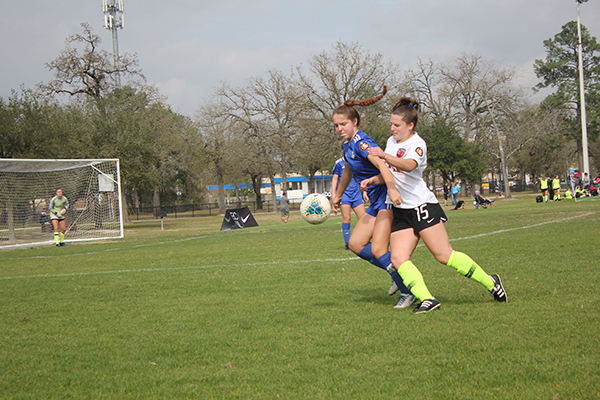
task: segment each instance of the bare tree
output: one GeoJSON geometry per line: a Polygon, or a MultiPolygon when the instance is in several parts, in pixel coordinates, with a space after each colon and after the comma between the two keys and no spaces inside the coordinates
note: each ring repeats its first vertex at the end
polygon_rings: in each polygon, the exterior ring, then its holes
{"type": "Polygon", "coordinates": [[[424,98],[425,109],[434,117],[451,123],[456,126],[465,141],[478,143],[487,152],[492,155],[494,164],[500,164],[507,198],[511,198],[508,178],[508,161],[513,154],[517,152],[541,130],[530,127],[530,131],[526,133],[515,123],[522,118],[523,112],[529,107],[523,89],[516,84],[517,73],[513,66],[502,66],[490,61],[484,60],[479,54],[463,54],[450,62],[437,65],[431,61],[427,63],[420,62],[416,70],[409,71],[407,76],[413,90],[424,98]]]}
{"type": "Polygon", "coordinates": [[[97,99],[101,98],[116,88],[116,75],[128,76],[134,78],[145,79],[138,67],[138,62],[136,56],[127,54],[120,56],[118,65],[113,65],[112,58],[109,53],[99,48],[101,41],[100,37],[94,33],[88,23],[82,23],[83,33],[70,36],[66,39],[66,47],[55,60],[46,64],[50,71],[54,72],[55,78],[47,84],[40,84],[41,89],[47,93],[64,93],[72,96],[80,94],[97,99]],[[82,53],[77,49],[76,45],[83,45],[82,53]]]}
{"type": "Polygon", "coordinates": [[[200,135],[204,144],[204,152],[207,158],[208,164],[213,168],[219,188],[219,213],[224,214],[226,210],[225,195],[224,188],[225,180],[231,173],[237,160],[235,157],[235,147],[236,137],[232,129],[232,126],[225,116],[225,112],[217,105],[207,105],[200,108],[196,115],[196,119],[198,126],[200,135]]]}
{"type": "Polygon", "coordinates": [[[396,81],[397,65],[386,61],[381,53],[372,54],[365,50],[357,43],[346,43],[337,41],[330,52],[324,51],[312,57],[307,63],[308,71],[304,71],[302,64],[297,69],[300,84],[304,90],[304,98],[308,107],[319,113],[323,119],[330,121],[332,111],[348,99],[358,99],[371,97],[379,93],[384,85],[393,86],[396,81]]]}
{"type": "MultiPolygon", "coordinates": [[[[340,139],[333,129],[331,118],[333,110],[349,99],[363,99],[373,97],[380,93],[384,85],[394,89],[397,85],[397,76],[398,66],[386,61],[382,53],[372,54],[356,43],[345,43],[340,41],[334,44],[332,49],[315,55],[307,61],[306,66],[300,65],[296,70],[297,76],[302,92],[303,107],[302,124],[296,145],[302,152],[297,155],[297,164],[313,178],[314,173],[320,169],[331,169],[340,152],[340,139]]],[[[389,135],[389,104],[384,100],[361,110],[361,129],[366,130],[373,139],[383,144],[389,135]]]]}
{"type": "MultiPolygon", "coordinates": [[[[250,141],[254,144],[253,149],[259,152],[257,161],[269,177],[274,190],[275,174],[280,174],[283,180],[282,187],[286,191],[286,178],[291,166],[292,156],[295,150],[292,145],[296,134],[299,116],[302,111],[300,101],[301,96],[292,78],[276,70],[269,70],[266,77],[251,77],[245,87],[233,88],[225,84],[218,90],[217,94],[220,101],[220,107],[232,124],[239,126],[250,141]]],[[[273,189],[273,202],[276,203],[276,194],[273,189]]]]}

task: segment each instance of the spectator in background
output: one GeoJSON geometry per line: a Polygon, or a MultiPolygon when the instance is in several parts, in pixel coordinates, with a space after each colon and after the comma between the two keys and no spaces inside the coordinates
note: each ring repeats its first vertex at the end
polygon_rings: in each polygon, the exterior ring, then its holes
{"type": "Polygon", "coordinates": [[[554,191],[552,183],[552,178],[550,177],[545,178],[547,179],[548,197],[550,201],[554,201],[554,191]]]}
{"type": "Polygon", "coordinates": [[[540,176],[539,179],[540,185],[540,189],[542,193],[542,198],[544,203],[547,203],[548,201],[548,179],[542,176],[540,176]]]}
{"type": "Polygon", "coordinates": [[[450,187],[447,182],[444,182],[442,189],[443,190],[444,200],[445,206],[447,206],[447,202],[450,192],[450,187]]]}
{"type": "Polygon", "coordinates": [[[48,209],[44,207],[44,209],[40,214],[40,220],[41,228],[42,232],[51,231],[51,226],[50,213],[48,209]]]}
{"type": "Polygon", "coordinates": [[[554,201],[557,201],[561,199],[560,196],[560,179],[558,175],[555,175],[554,179],[552,180],[553,198],[554,201]]]}
{"type": "Polygon", "coordinates": [[[588,174],[586,171],[583,176],[583,189],[585,189],[589,190],[590,183],[590,179],[588,174]]]}
{"type": "Polygon", "coordinates": [[[567,191],[565,192],[565,196],[564,198],[568,200],[573,199],[573,191],[571,191],[571,188],[567,188],[567,191]]]}
{"type": "Polygon", "coordinates": [[[287,223],[289,219],[289,200],[287,197],[285,192],[283,192],[281,196],[279,201],[280,203],[281,219],[283,223],[287,223]]]}
{"type": "Polygon", "coordinates": [[[574,173],[570,175],[570,178],[571,192],[575,192],[575,188],[577,184],[578,180],[577,177],[575,173],[574,173]]]}
{"type": "Polygon", "coordinates": [[[491,203],[495,202],[487,197],[483,197],[481,196],[479,191],[477,190],[475,193],[474,197],[476,202],[476,204],[483,205],[487,206],[488,205],[492,208],[493,208],[493,204],[491,203]]]}
{"type": "Polygon", "coordinates": [[[457,204],[458,200],[458,194],[460,191],[460,186],[458,182],[453,182],[450,191],[451,191],[452,199],[452,204],[455,205],[457,204]]]}

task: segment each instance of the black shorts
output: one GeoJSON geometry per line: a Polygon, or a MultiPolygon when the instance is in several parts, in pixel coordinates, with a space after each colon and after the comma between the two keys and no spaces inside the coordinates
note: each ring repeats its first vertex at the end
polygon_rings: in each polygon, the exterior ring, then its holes
{"type": "Polygon", "coordinates": [[[394,218],[392,224],[391,232],[394,232],[410,228],[413,228],[415,234],[417,234],[424,229],[448,220],[442,208],[439,203],[425,203],[413,209],[408,209],[394,208],[393,211],[394,218]]]}

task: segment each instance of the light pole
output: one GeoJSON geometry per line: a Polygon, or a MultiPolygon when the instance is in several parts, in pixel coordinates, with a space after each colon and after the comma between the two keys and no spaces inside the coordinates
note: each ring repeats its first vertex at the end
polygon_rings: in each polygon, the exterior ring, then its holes
{"type": "Polygon", "coordinates": [[[118,38],[117,29],[120,28],[122,29],[124,25],[123,9],[123,0],[103,0],[104,24],[105,28],[111,30],[112,35],[114,67],[116,70],[116,74],[117,86],[120,87],[121,85],[119,70],[119,59],[118,38]]]}
{"type": "Polygon", "coordinates": [[[589,173],[589,157],[588,152],[587,129],[584,84],[583,62],[582,51],[582,39],[580,21],[580,4],[589,1],[587,0],[576,0],[577,4],[577,18],[578,40],[578,53],[579,75],[580,101],[582,135],[583,165],[583,171],[579,171],[589,173]]]}

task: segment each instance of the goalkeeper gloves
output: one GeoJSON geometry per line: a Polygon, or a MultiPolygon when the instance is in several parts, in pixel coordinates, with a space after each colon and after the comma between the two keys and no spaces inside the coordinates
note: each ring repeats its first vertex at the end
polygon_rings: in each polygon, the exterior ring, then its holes
{"type": "Polygon", "coordinates": [[[67,210],[66,209],[64,209],[62,210],[57,214],[61,217],[63,217],[65,214],[67,210]]]}

